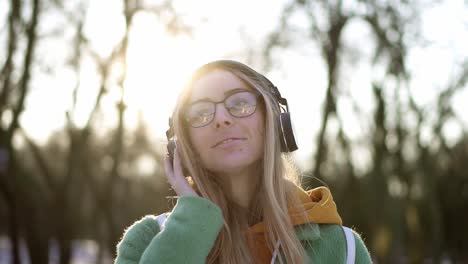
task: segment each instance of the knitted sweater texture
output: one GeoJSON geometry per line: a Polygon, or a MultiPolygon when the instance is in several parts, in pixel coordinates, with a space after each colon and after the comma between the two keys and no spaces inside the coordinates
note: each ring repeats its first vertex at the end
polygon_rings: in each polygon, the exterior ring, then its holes
{"type": "MultiPolygon", "coordinates": [[[[166,220],[164,229],[161,231],[155,216],[149,215],[137,221],[125,230],[123,238],[117,245],[117,256],[114,264],[154,264],[158,263],[177,264],[188,263],[192,264],[205,263],[208,256],[223,225],[223,218],[221,210],[217,205],[205,198],[193,196],[181,196],[178,200],[176,205],[166,220]]],[[[289,212],[298,238],[301,242],[309,258],[307,262],[314,263],[345,263],[346,257],[346,241],[345,236],[340,226],[341,219],[337,213],[333,200],[331,196],[312,203],[308,200],[306,206],[310,207],[308,211],[321,216],[317,218],[313,218],[311,222],[306,222],[294,216],[294,212],[289,212]],[[321,214],[317,211],[327,207],[326,212],[321,214]],[[329,206],[330,201],[333,205],[329,206]]],[[[371,258],[362,239],[357,233],[353,231],[356,243],[356,252],[355,263],[371,263],[371,258]]],[[[327,193],[328,189],[322,187],[320,190],[314,190],[307,192],[307,196],[317,199],[317,193],[327,193]]],[[[263,227],[261,223],[253,226],[250,231],[255,232],[262,232],[263,227]]],[[[307,197],[302,193],[302,198],[307,197]]],[[[279,263],[279,259],[274,263],[279,263]]]]}

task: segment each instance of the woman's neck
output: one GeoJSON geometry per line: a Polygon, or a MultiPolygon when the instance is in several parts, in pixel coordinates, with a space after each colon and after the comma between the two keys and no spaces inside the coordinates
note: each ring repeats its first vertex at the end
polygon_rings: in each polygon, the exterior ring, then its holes
{"type": "Polygon", "coordinates": [[[228,197],[237,204],[242,207],[248,209],[255,191],[257,188],[258,183],[261,176],[258,169],[254,168],[250,168],[243,171],[238,172],[234,173],[224,173],[222,177],[224,188],[228,197]]]}

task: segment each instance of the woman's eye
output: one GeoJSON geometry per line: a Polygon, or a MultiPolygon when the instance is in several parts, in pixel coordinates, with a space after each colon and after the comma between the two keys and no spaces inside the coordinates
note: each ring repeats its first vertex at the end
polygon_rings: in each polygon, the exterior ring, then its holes
{"type": "Polygon", "coordinates": [[[193,119],[197,121],[203,121],[209,119],[209,116],[211,115],[207,114],[198,114],[200,115],[196,115],[193,119]]]}
{"type": "Polygon", "coordinates": [[[240,100],[239,100],[235,102],[234,101],[233,107],[240,108],[241,108],[251,105],[248,102],[248,101],[242,99],[240,100]]]}
{"type": "Polygon", "coordinates": [[[195,114],[196,117],[197,115],[197,117],[209,115],[209,111],[206,109],[200,109],[202,110],[198,110],[195,114]]]}
{"type": "Polygon", "coordinates": [[[193,107],[191,111],[192,114],[191,115],[196,117],[201,116],[210,115],[212,113],[212,109],[210,107],[204,106],[195,106],[197,107],[193,107]]]}

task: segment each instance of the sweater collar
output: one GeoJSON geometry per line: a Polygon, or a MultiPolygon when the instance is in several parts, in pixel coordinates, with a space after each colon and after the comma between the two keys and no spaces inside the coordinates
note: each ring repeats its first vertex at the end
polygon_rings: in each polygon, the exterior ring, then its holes
{"type": "MultiPolygon", "coordinates": [[[[305,191],[298,186],[291,183],[289,186],[294,188],[304,210],[305,210],[305,214],[301,213],[300,206],[288,206],[288,213],[295,230],[298,239],[304,241],[312,241],[320,238],[320,233],[319,224],[337,224],[342,225],[342,220],[337,211],[337,208],[329,189],[325,187],[320,187],[307,191],[305,191]]],[[[272,253],[266,245],[265,234],[265,224],[261,222],[250,227],[247,231],[248,237],[251,237],[247,241],[251,251],[255,254],[257,263],[270,263],[272,253]]]]}

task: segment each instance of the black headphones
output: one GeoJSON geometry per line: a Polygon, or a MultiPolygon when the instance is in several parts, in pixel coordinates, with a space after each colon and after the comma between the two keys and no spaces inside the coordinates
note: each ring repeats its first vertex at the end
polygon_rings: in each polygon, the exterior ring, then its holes
{"type": "Polygon", "coordinates": [[[267,82],[272,91],[275,98],[280,108],[279,121],[278,119],[279,124],[281,149],[281,152],[292,152],[298,149],[298,147],[295,138],[291,120],[288,104],[286,99],[282,97],[278,89],[269,79],[264,76],[260,74],[267,82]],[[281,113],[281,110],[286,111],[281,113]]]}
{"type": "MultiPolygon", "coordinates": [[[[267,82],[271,90],[271,92],[279,105],[280,111],[278,122],[279,131],[280,136],[281,152],[292,152],[298,149],[295,138],[291,121],[291,119],[287,101],[286,99],[282,97],[277,87],[267,78],[263,75],[257,72],[246,65],[242,64],[243,67],[246,67],[260,76],[267,82]]],[[[176,144],[174,138],[174,134],[172,120],[173,119],[169,118],[169,128],[166,132],[166,136],[168,140],[167,151],[168,149],[168,154],[172,161],[174,151],[176,144]]],[[[240,63],[236,61],[228,60],[219,60],[217,61],[213,61],[199,68],[201,69],[220,66],[224,66],[231,69],[234,65],[239,65],[240,63]]]]}

